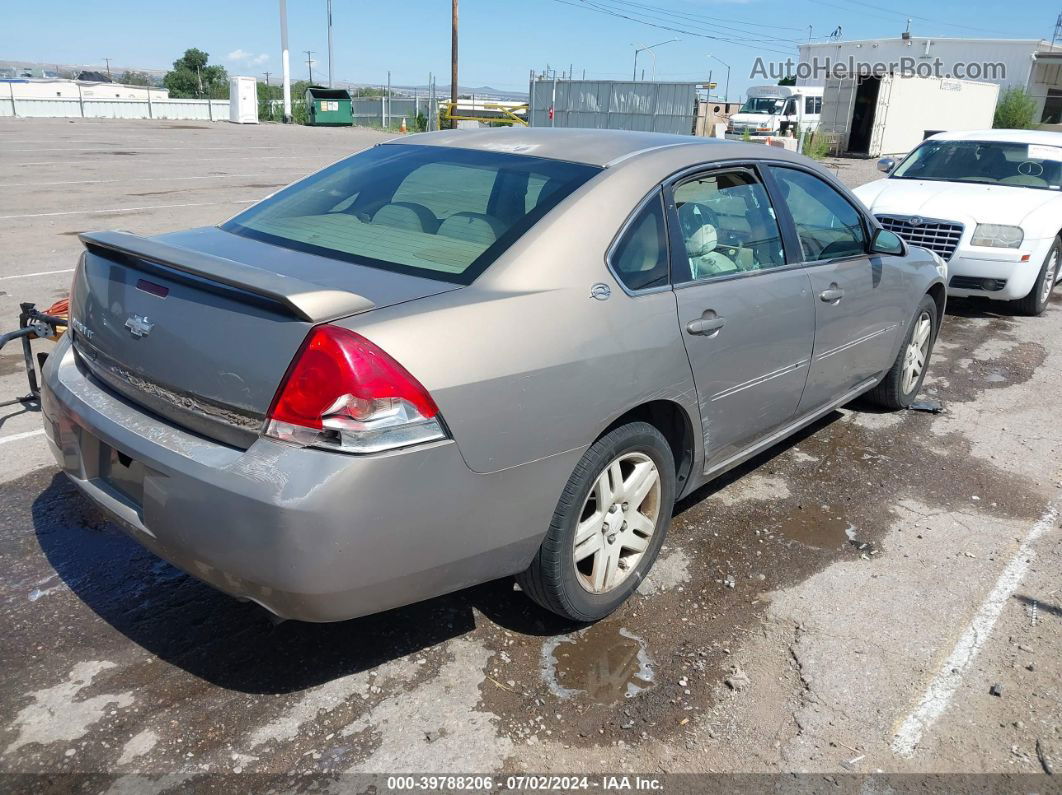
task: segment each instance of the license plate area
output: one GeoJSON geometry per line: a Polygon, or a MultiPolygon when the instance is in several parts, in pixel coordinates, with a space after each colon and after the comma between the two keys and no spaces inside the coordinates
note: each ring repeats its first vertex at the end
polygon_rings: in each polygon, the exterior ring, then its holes
{"type": "Polygon", "coordinates": [[[101,443],[100,448],[100,478],[113,489],[121,494],[130,503],[139,509],[143,502],[143,488],[145,472],[145,468],[143,464],[124,453],[101,443]]]}

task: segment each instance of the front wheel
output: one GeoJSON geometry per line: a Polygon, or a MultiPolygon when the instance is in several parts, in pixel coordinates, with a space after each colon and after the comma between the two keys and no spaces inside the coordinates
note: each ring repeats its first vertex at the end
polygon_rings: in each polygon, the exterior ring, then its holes
{"type": "Polygon", "coordinates": [[[1018,311],[1022,314],[1032,316],[1038,316],[1045,311],[1052,291],[1058,278],[1059,271],[1060,251],[1062,247],[1062,239],[1056,238],[1045,258],[1038,276],[1028,295],[1016,302],[1018,311]]]}
{"type": "Polygon", "coordinates": [[[938,327],[937,304],[929,294],[922,297],[902,346],[893,365],[879,384],[866,395],[870,401],[884,408],[895,410],[908,408],[913,402],[924,380],[938,327]]]}
{"type": "Polygon", "coordinates": [[[644,422],[634,422],[614,429],[589,447],[565,486],[546,536],[530,567],[516,578],[526,595],[543,607],[566,618],[582,622],[596,621],[610,614],[627,599],[652,567],[668,529],[675,496],[675,466],[670,446],[657,428],[644,422]]]}

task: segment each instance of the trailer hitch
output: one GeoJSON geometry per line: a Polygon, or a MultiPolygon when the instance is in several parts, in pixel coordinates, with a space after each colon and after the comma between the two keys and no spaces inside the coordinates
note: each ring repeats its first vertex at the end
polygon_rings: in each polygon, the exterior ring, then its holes
{"type": "Polygon", "coordinates": [[[68,323],[68,319],[37,310],[34,303],[20,303],[19,329],[0,335],[0,348],[17,339],[21,340],[24,362],[29,389],[28,395],[0,403],[0,408],[18,404],[39,406],[40,398],[40,390],[37,375],[37,367],[43,367],[47,354],[42,352],[38,356],[39,362],[34,363],[31,340],[35,338],[56,338],[64,332],[68,323]]]}

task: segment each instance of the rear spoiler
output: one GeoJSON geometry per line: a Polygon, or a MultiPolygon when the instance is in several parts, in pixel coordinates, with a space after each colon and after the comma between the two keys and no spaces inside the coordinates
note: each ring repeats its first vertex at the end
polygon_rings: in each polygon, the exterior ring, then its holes
{"type": "Polygon", "coordinates": [[[323,288],[315,284],[227,259],[120,231],[82,233],[79,238],[89,251],[113,252],[138,259],[265,299],[304,321],[318,323],[368,311],[374,307],[374,303],[361,295],[343,290],[323,288]]]}

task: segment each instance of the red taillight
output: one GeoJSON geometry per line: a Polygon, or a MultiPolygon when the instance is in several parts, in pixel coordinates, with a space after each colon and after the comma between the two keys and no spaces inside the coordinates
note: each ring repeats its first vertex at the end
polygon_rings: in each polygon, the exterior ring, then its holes
{"type": "Polygon", "coordinates": [[[323,325],[313,329],[299,350],[274,399],[268,415],[267,435],[302,443],[319,443],[356,452],[370,452],[443,437],[436,404],[421,384],[396,361],[380,348],[360,335],[337,326],[323,325]],[[321,431],[323,435],[307,436],[306,431],[321,431]]]}

